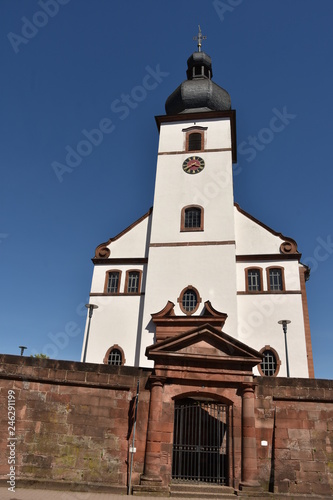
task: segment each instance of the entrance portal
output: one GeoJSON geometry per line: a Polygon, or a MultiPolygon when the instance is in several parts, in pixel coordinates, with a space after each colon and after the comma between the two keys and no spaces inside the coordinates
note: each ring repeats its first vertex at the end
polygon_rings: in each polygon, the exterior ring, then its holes
{"type": "Polygon", "coordinates": [[[175,402],[174,431],[172,477],[174,481],[188,481],[209,482],[227,486],[228,480],[228,440],[227,436],[228,424],[228,406],[211,401],[200,401],[189,398],[175,402]]]}

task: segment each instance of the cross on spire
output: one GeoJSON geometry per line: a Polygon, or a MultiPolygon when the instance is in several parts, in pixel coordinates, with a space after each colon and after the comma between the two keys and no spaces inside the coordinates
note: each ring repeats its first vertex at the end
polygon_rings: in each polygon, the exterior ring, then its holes
{"type": "Polygon", "coordinates": [[[197,42],[198,51],[201,52],[202,39],[203,40],[207,39],[207,37],[202,35],[201,29],[199,24],[198,29],[199,29],[198,34],[197,36],[193,37],[193,40],[197,40],[198,44],[197,42]]]}

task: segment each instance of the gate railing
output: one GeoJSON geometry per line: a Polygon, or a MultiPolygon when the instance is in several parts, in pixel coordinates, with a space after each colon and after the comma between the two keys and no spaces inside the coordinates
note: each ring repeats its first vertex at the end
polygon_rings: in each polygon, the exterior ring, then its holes
{"type": "Polygon", "coordinates": [[[189,481],[206,482],[226,485],[228,481],[228,409],[227,405],[209,401],[198,401],[188,399],[177,401],[175,405],[173,453],[172,475],[173,481],[189,481]]]}

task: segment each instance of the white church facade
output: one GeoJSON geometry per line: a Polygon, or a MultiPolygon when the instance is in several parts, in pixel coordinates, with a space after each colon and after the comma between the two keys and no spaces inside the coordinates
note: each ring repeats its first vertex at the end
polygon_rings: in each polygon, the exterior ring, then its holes
{"type": "Polygon", "coordinates": [[[166,115],[156,117],[159,134],[155,190],[153,207],[124,231],[98,246],[93,260],[94,266],[89,302],[98,307],[87,322],[81,360],[93,363],[122,364],[130,366],[153,367],[153,360],[147,356],[147,348],[207,323],[256,353],[263,361],[253,368],[254,375],[305,377],[314,377],[310,330],[305,285],[310,270],[303,264],[295,241],[273,230],[243,210],[234,202],[232,165],[237,161],[235,111],[231,109],[230,95],[212,81],[211,58],[199,48],[188,60],[187,79],[166,100],[166,115]],[[289,321],[287,335],[282,329],[281,320],[289,321]]]}

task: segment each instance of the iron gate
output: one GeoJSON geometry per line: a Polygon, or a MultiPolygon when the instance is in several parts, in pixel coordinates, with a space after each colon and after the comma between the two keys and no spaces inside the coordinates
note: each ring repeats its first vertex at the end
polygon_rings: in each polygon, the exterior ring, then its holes
{"type": "Polygon", "coordinates": [[[215,483],[223,485],[228,484],[228,440],[227,436],[228,424],[228,406],[210,401],[198,401],[190,399],[175,402],[174,431],[172,477],[174,481],[197,481],[215,483]]]}

